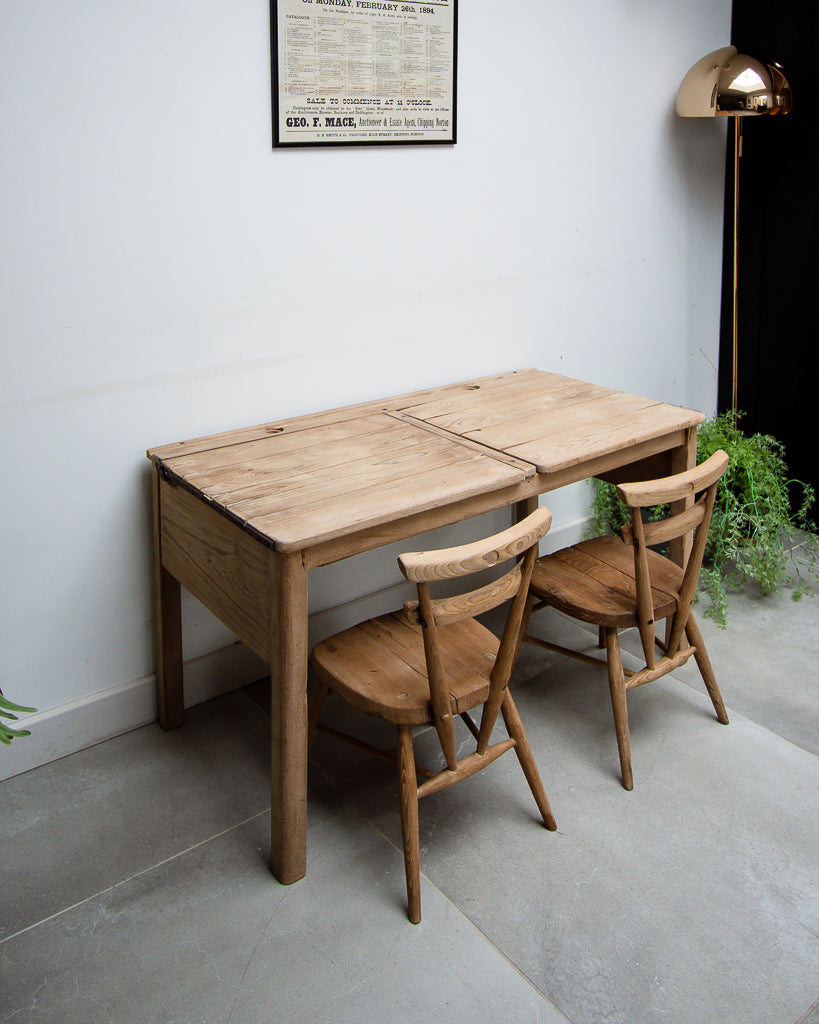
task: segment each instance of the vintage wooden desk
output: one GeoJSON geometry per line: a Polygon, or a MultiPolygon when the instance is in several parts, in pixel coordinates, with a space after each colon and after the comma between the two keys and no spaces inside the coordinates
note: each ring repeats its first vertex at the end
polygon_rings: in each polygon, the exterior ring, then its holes
{"type": "Polygon", "coordinates": [[[183,698],[180,585],[184,586],[271,667],[271,868],[281,883],[293,883],[304,875],[306,862],[306,737],[308,574],[312,568],[493,509],[512,506],[520,516],[536,505],[540,494],[591,476],[639,478],[687,469],[696,460],[696,428],[703,414],[549,373],[523,370],[152,449],[147,453],[154,466],[154,516],[158,651],[158,705],[160,722],[166,730],[183,724],[183,698]]]}

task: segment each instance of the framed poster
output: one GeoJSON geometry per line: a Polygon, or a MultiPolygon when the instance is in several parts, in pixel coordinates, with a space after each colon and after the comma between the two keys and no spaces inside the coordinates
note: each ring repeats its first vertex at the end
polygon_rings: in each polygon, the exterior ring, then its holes
{"type": "Polygon", "coordinates": [[[406,144],[455,144],[456,132],[457,0],[271,0],[273,147],[406,144]]]}

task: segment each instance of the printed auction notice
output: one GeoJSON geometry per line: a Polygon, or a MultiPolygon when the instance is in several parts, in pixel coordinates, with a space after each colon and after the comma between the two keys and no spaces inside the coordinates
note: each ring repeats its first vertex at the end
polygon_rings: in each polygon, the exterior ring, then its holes
{"type": "Polygon", "coordinates": [[[456,134],[457,0],[426,0],[422,3],[381,0],[271,0],[273,67],[274,146],[455,143],[456,134]]]}

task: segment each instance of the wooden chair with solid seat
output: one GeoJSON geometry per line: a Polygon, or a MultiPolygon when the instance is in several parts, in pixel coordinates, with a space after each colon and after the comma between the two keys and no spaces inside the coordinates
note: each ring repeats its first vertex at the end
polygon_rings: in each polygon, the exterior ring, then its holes
{"type": "MultiPolygon", "coordinates": [[[[416,584],[417,601],[407,602],[403,610],[363,622],[317,644],[310,657],[319,681],[311,700],[308,716],[309,743],[317,728],[335,733],[318,723],[328,693],[335,693],[358,710],[396,725],[399,792],[409,918],[415,924],[421,919],[418,813],[418,799],[469,777],[514,748],[546,828],[557,828],[524,728],[507,685],[519,647],[529,582],[541,539],[551,525],[551,512],[541,507],[515,526],[487,539],[437,551],[402,554],[397,561],[405,577],[416,584]],[[428,584],[476,573],[513,559],[517,562],[504,576],[468,593],[432,598],[428,584]],[[418,784],[411,728],[434,724],[442,749],[446,767],[436,772],[417,770],[425,780],[418,784]],[[501,641],[474,617],[512,600],[501,641]],[[476,740],[474,752],[458,755],[453,719],[459,714],[476,740]],[[499,710],[509,737],[491,742],[499,710]],[[483,705],[479,723],[474,721],[467,712],[483,705]]],[[[361,742],[353,741],[381,756],[391,756],[361,742]]]]}
{"type": "Polygon", "coordinates": [[[623,787],[631,791],[633,784],[626,691],[666,675],[694,657],[720,723],[729,723],[713,669],[691,607],[698,582],[718,484],[728,465],[728,457],[721,449],[700,465],[682,473],[649,481],[619,484],[616,492],[631,510],[632,524],[621,529],[621,536],[606,536],[587,540],[540,558],[534,567],[524,625],[524,640],[582,661],[607,667],[623,787]],[[549,642],[527,634],[530,614],[547,605],[599,628],[599,646],[606,648],[606,661],[549,642]],[[623,667],[618,631],[638,627],[645,664],[639,671],[631,672],[623,667]],[[697,500],[684,511],[654,522],[643,522],[643,509],[698,496],[697,500]],[[679,538],[687,538],[689,554],[682,567],[651,548],[679,538]],[[656,637],[655,622],[666,619],[666,641],[656,637]]]}

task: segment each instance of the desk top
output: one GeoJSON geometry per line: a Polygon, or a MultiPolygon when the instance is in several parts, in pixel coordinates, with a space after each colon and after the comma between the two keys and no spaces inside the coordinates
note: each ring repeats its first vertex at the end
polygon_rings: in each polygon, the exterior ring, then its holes
{"type": "Polygon", "coordinates": [[[183,486],[282,551],[299,549],[433,509],[501,491],[508,494],[538,474],[552,474],[700,423],[703,414],[534,369],[521,370],[407,395],[155,448],[147,452],[166,480],[183,486]]]}
{"type": "Polygon", "coordinates": [[[558,375],[534,370],[527,370],[497,378],[490,385],[401,408],[404,413],[533,465],[539,473],[554,473],[665,434],[699,424],[706,418],[701,413],[558,375]]]}

